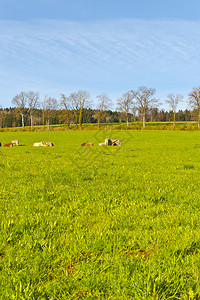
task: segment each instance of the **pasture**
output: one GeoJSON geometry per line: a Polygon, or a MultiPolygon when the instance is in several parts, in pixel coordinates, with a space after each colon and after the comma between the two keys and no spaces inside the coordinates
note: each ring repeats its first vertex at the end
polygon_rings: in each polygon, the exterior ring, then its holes
{"type": "Polygon", "coordinates": [[[0,147],[0,208],[1,220],[0,249],[0,299],[156,299],[200,299],[200,183],[200,132],[196,131],[114,131],[14,132],[0,132],[1,145],[14,139],[19,139],[20,146],[9,148],[0,147]],[[122,139],[122,147],[96,147],[97,143],[102,142],[107,138],[122,139]],[[53,142],[55,146],[34,148],[32,143],[43,141],[53,142]],[[95,147],[80,147],[82,142],[94,142],[95,147]]]}

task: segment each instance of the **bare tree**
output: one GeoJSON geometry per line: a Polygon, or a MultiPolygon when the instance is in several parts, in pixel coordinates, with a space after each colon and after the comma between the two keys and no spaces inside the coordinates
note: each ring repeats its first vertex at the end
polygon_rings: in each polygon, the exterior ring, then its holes
{"type": "Polygon", "coordinates": [[[150,119],[152,123],[155,118],[155,116],[158,112],[158,105],[159,107],[162,103],[158,100],[160,99],[155,99],[155,98],[151,100],[154,100],[150,103],[149,107],[150,119]]]}
{"type": "Polygon", "coordinates": [[[78,127],[78,116],[79,108],[79,104],[77,100],[76,93],[74,92],[75,93],[71,93],[69,97],[69,101],[71,102],[71,105],[75,120],[76,127],[78,127]]]}
{"type": "Polygon", "coordinates": [[[78,123],[78,118],[79,120],[79,126],[81,130],[83,115],[83,110],[89,103],[90,98],[90,94],[87,91],[83,90],[77,90],[79,91],[70,94],[69,98],[71,102],[72,106],[72,109],[74,113],[75,117],[76,127],[78,123]]]}
{"type": "Polygon", "coordinates": [[[12,103],[17,107],[19,112],[20,112],[22,120],[22,126],[24,129],[24,112],[27,102],[27,96],[26,92],[20,92],[22,93],[18,94],[13,98],[12,103]]]}
{"type": "Polygon", "coordinates": [[[123,114],[125,114],[126,118],[127,126],[129,126],[129,115],[133,105],[133,96],[131,92],[127,92],[125,93],[121,96],[121,97],[117,99],[117,110],[121,112],[123,114]]]}
{"type": "Polygon", "coordinates": [[[31,130],[33,126],[33,116],[34,108],[35,110],[38,106],[39,108],[39,94],[37,91],[36,93],[32,91],[31,91],[27,93],[26,94],[27,100],[30,113],[31,123],[31,130]]]}
{"type": "Polygon", "coordinates": [[[133,118],[134,122],[136,122],[137,112],[138,110],[136,106],[133,106],[132,109],[133,118]]]}
{"type": "Polygon", "coordinates": [[[43,115],[43,127],[44,125],[44,116],[45,112],[46,114],[48,129],[49,131],[50,121],[50,120],[52,116],[53,111],[57,109],[57,106],[58,104],[56,99],[51,97],[45,96],[43,102],[42,101],[43,115]]]}
{"type": "Polygon", "coordinates": [[[111,99],[104,93],[102,94],[101,94],[96,97],[98,102],[97,109],[95,112],[94,116],[98,121],[98,129],[100,126],[101,119],[106,109],[108,109],[108,108],[111,104],[111,99]]]}
{"type": "Polygon", "coordinates": [[[168,103],[170,107],[173,111],[174,119],[174,125],[175,127],[176,111],[177,107],[179,103],[183,100],[183,96],[179,94],[175,95],[172,93],[168,95],[167,96],[168,100],[167,98],[166,103],[168,103]]]}
{"type": "Polygon", "coordinates": [[[200,127],[200,86],[196,88],[192,88],[194,89],[189,93],[189,103],[193,109],[196,109],[198,113],[198,130],[200,127]]]}
{"type": "Polygon", "coordinates": [[[61,93],[60,103],[61,107],[63,107],[65,110],[66,122],[68,126],[69,129],[70,123],[70,119],[72,107],[72,105],[70,97],[66,97],[65,94],[61,93]]]}
{"type": "Polygon", "coordinates": [[[138,109],[142,115],[143,123],[143,127],[145,127],[146,117],[150,106],[153,105],[155,106],[158,102],[159,101],[155,98],[152,97],[156,94],[156,90],[152,88],[148,88],[143,86],[140,86],[137,91],[131,91],[134,99],[136,100],[136,105],[138,108],[138,109]]]}

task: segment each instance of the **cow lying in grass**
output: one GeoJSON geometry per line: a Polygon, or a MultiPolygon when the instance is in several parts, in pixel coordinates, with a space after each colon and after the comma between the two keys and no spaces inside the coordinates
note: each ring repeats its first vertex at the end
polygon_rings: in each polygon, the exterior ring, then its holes
{"type": "Polygon", "coordinates": [[[5,147],[13,147],[13,144],[11,143],[6,143],[2,146],[5,147]]]}
{"type": "Polygon", "coordinates": [[[112,140],[112,146],[121,146],[121,140],[112,140]]]}
{"type": "Polygon", "coordinates": [[[92,143],[82,143],[81,146],[94,146],[94,145],[93,141],[92,143]]]}
{"type": "Polygon", "coordinates": [[[14,145],[18,146],[19,144],[19,139],[14,139],[14,141],[13,139],[11,143],[14,145]]]}
{"type": "Polygon", "coordinates": [[[51,142],[42,142],[42,146],[45,146],[43,147],[48,146],[53,146],[53,143],[51,142]]]}
{"type": "Polygon", "coordinates": [[[42,147],[53,146],[53,143],[51,142],[47,142],[41,141],[43,142],[38,142],[33,144],[34,147],[42,147]]]}
{"type": "Polygon", "coordinates": [[[112,146],[121,146],[121,140],[115,140],[105,139],[105,142],[97,144],[99,145],[97,146],[107,146],[105,145],[112,146]]]}

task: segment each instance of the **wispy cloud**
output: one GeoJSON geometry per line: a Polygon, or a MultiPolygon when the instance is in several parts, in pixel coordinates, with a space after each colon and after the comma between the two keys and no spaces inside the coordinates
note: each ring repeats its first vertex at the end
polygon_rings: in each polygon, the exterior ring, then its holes
{"type": "Polygon", "coordinates": [[[177,91],[184,92],[198,84],[200,63],[200,53],[199,49],[200,39],[200,22],[195,22],[179,20],[169,21],[121,20],[77,23],[79,22],[55,21],[51,20],[47,21],[38,20],[31,23],[23,22],[0,21],[0,75],[2,95],[0,99],[0,103],[7,105],[3,101],[14,95],[22,90],[39,90],[41,94],[52,93],[56,96],[61,92],[69,92],[81,88],[89,89],[93,94],[105,91],[109,94],[114,96],[131,88],[135,89],[139,85],[144,85],[155,87],[162,95],[166,92],[177,91]]]}

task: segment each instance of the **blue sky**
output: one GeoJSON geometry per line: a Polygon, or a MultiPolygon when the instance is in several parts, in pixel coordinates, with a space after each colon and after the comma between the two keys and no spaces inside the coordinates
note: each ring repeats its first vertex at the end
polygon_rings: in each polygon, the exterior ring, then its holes
{"type": "Polygon", "coordinates": [[[184,101],[179,108],[187,108],[187,96],[192,88],[200,85],[200,19],[199,15],[200,7],[200,1],[184,1],[176,0],[172,1],[138,0],[115,0],[41,0],[27,1],[0,0],[0,104],[4,107],[12,106],[12,98],[21,91],[39,91],[41,100],[46,95],[59,98],[60,93],[68,94],[79,89],[85,89],[89,91],[95,103],[95,97],[101,93],[105,92],[114,100],[113,108],[115,108],[116,99],[123,93],[131,89],[136,89],[142,85],[156,89],[156,95],[163,103],[162,107],[167,108],[165,100],[168,93],[181,93],[184,97],[184,101]]]}

